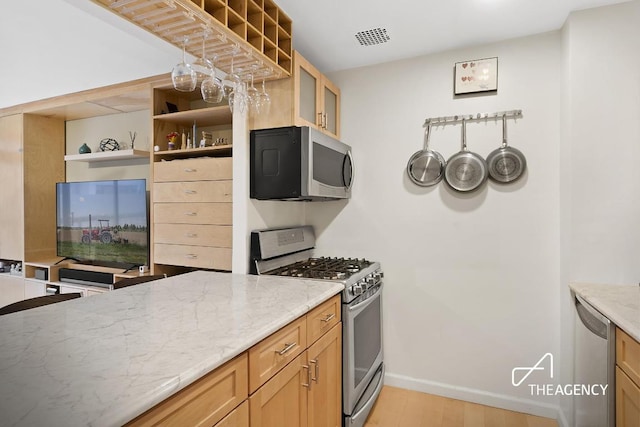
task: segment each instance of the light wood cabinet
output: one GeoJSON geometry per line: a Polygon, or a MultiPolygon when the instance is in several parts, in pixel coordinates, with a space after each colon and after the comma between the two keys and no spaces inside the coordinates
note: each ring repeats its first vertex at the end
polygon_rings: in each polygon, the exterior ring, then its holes
{"type": "Polygon", "coordinates": [[[342,358],[342,326],[339,312],[332,316],[335,305],[340,303],[340,296],[336,296],[312,310],[304,317],[299,319],[250,349],[250,386],[262,385],[250,397],[250,417],[252,426],[268,427],[295,426],[338,427],[342,426],[342,376],[341,372],[342,358]],[[332,325],[331,329],[321,332],[315,341],[303,352],[297,356],[293,346],[295,340],[305,342],[300,321],[306,324],[306,333],[309,338],[311,329],[320,330],[311,326],[320,319],[329,319],[332,325]],[[280,357],[276,343],[287,345],[280,352],[290,346],[292,361],[279,371],[277,362],[280,357]],[[256,349],[260,349],[261,365],[269,368],[260,370],[251,367],[252,361],[251,354],[256,349]]]}
{"type": "Polygon", "coordinates": [[[301,126],[312,126],[334,137],[338,138],[340,134],[340,90],[299,53],[294,52],[294,67],[293,74],[295,95],[294,100],[294,110],[295,124],[301,126]]]}
{"type": "Polygon", "coordinates": [[[152,270],[154,274],[175,272],[182,268],[200,268],[230,271],[232,263],[232,190],[233,176],[231,151],[232,117],[227,105],[211,106],[201,101],[196,95],[180,93],[170,88],[161,87],[153,89],[153,117],[154,145],[160,149],[153,154],[151,201],[151,248],[152,270]],[[181,136],[172,151],[168,149],[166,135],[172,132],[189,135],[189,139],[194,139],[197,147],[203,131],[211,132],[214,141],[225,141],[226,144],[206,147],[181,149],[181,136]]]}
{"type": "Polygon", "coordinates": [[[338,139],[340,138],[340,108],[341,96],[339,88],[320,72],[308,61],[297,52],[294,52],[293,71],[290,78],[267,82],[267,89],[272,101],[269,113],[251,116],[249,120],[250,129],[258,129],[289,126],[310,126],[338,139]]]}
{"type": "Polygon", "coordinates": [[[311,372],[311,384],[309,388],[308,407],[308,427],[342,427],[342,380],[342,353],[341,349],[342,335],[341,324],[338,323],[309,348],[307,352],[308,365],[311,372]]]}
{"type": "Polygon", "coordinates": [[[616,427],[640,427],[640,344],[619,328],[616,328],[616,335],[616,427]]]}
{"type": "Polygon", "coordinates": [[[29,114],[17,114],[0,118],[0,180],[3,184],[3,199],[8,203],[0,212],[0,259],[8,259],[22,262],[56,254],[56,245],[55,182],[65,181],[64,166],[64,120],[29,114]]]}
{"type": "Polygon", "coordinates": [[[206,425],[213,426],[220,421],[220,426],[233,425],[234,418],[242,419],[242,409],[224,423],[221,422],[232,410],[245,401],[248,395],[247,386],[248,382],[247,355],[243,353],[226,364],[201,378],[127,424],[127,426],[174,426],[178,427],[187,426],[206,425]]]}

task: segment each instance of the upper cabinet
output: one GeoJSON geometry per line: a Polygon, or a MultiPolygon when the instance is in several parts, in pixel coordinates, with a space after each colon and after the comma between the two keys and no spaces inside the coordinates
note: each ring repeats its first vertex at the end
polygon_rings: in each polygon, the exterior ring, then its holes
{"type": "Polygon", "coordinates": [[[331,82],[323,75],[308,61],[297,52],[294,52],[294,70],[293,75],[295,96],[294,101],[294,110],[295,124],[301,126],[312,126],[334,137],[339,137],[340,92],[336,85],[331,82]]]}
{"type": "Polygon", "coordinates": [[[323,75],[308,61],[298,53],[294,51],[293,56],[293,76],[289,78],[268,82],[267,89],[272,101],[269,113],[251,116],[249,124],[251,129],[259,129],[297,125],[298,126],[308,126],[318,129],[332,137],[340,139],[340,89],[323,75]]]}

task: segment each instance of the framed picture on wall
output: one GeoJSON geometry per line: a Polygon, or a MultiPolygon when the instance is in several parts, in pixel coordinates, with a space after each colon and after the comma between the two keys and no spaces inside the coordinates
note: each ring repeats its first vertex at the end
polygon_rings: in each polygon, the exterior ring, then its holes
{"type": "Polygon", "coordinates": [[[492,58],[479,59],[455,63],[454,74],[454,94],[458,95],[483,92],[493,92],[497,91],[498,62],[497,56],[492,58]]]}

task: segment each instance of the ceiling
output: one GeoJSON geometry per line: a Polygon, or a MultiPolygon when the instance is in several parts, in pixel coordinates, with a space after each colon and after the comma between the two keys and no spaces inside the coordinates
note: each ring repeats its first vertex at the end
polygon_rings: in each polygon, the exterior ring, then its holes
{"type": "Polygon", "coordinates": [[[625,2],[626,0],[404,0],[385,1],[374,0],[276,0],[277,4],[293,19],[294,47],[324,73],[385,62],[464,47],[489,43],[560,29],[571,11],[625,2]],[[377,28],[386,29],[390,40],[381,44],[362,46],[355,37],[356,33],[377,28]]]}

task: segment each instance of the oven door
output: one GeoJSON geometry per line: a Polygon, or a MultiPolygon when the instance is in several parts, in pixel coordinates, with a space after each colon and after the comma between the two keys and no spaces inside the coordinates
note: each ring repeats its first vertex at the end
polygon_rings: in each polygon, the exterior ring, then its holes
{"type": "Polygon", "coordinates": [[[363,300],[356,299],[353,303],[343,304],[343,381],[344,413],[352,416],[356,404],[383,361],[382,338],[381,299],[382,285],[372,295],[363,300]]]}

